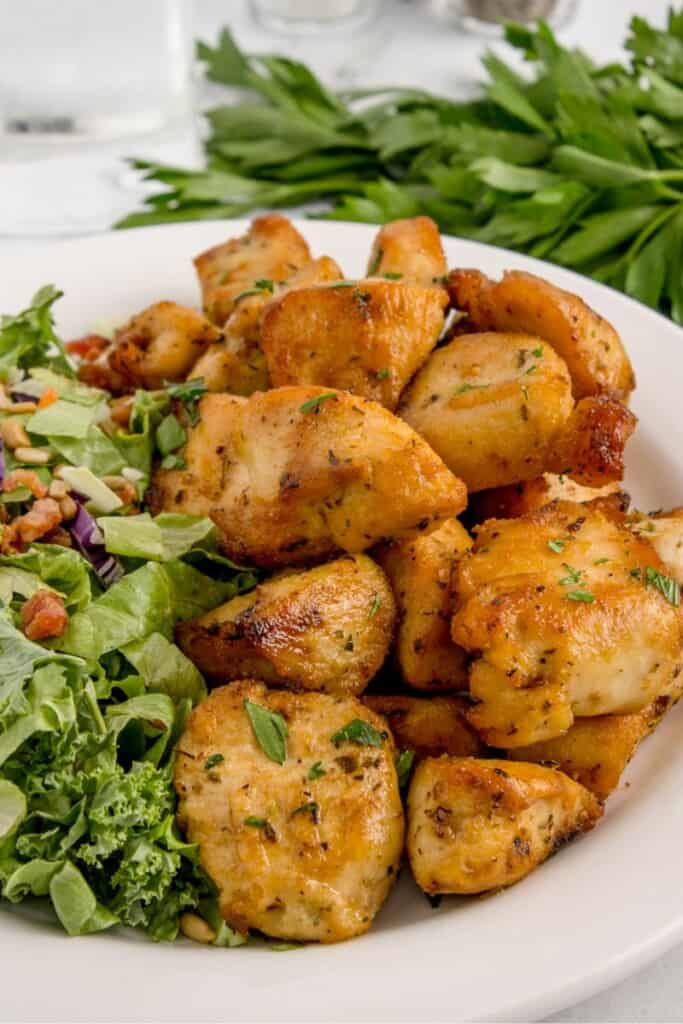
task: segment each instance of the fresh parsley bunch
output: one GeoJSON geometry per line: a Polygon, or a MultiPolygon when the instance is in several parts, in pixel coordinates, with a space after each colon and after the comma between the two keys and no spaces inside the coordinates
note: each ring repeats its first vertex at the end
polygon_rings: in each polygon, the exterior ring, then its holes
{"type": "Polygon", "coordinates": [[[333,94],[303,64],[278,56],[246,56],[225,29],[215,47],[198,44],[209,78],[241,90],[241,101],[209,112],[208,169],[196,172],[137,162],[165,190],[147,199],[147,211],[127,217],[119,226],[238,216],[257,208],[294,206],[314,200],[333,200],[324,217],[375,223],[423,213],[432,216],[446,232],[518,250],[574,268],[609,284],[683,322],[683,11],[670,11],[666,30],[656,29],[639,16],[632,19],[626,46],[631,55],[630,65],[595,66],[584,54],[561,47],[544,21],[534,29],[508,24],[505,37],[534,66],[534,78],[522,77],[492,53],[483,58],[488,78],[481,100],[461,104],[419,89],[385,89],[333,94]]]}

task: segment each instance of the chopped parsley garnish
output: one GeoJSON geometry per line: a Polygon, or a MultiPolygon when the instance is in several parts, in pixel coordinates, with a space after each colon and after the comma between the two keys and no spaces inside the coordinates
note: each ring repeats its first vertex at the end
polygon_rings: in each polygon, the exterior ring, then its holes
{"type": "Polygon", "coordinates": [[[358,284],[356,280],[341,280],[343,281],[334,282],[323,286],[330,289],[335,289],[350,288],[354,287],[358,284]]]}
{"type": "Polygon", "coordinates": [[[306,413],[317,411],[319,407],[323,402],[336,397],[336,392],[330,392],[311,398],[301,405],[299,412],[306,413]]]}
{"type": "Polygon", "coordinates": [[[314,824],[318,824],[320,819],[319,806],[316,801],[309,801],[299,806],[292,812],[292,816],[304,814],[309,814],[314,824]]]}
{"type": "Polygon", "coordinates": [[[599,558],[594,561],[594,565],[598,566],[599,565],[605,564],[609,562],[609,558],[599,558]]]}
{"type": "Polygon", "coordinates": [[[376,274],[381,264],[383,257],[383,251],[381,247],[378,247],[374,257],[371,264],[368,269],[368,275],[372,276],[376,274]]]}
{"type": "Polygon", "coordinates": [[[381,380],[386,379],[390,377],[390,372],[389,368],[385,367],[377,371],[376,374],[377,379],[381,380]]]}
{"type": "Polygon", "coordinates": [[[287,742],[288,732],[287,723],[281,715],[245,698],[244,706],[252,728],[255,738],[268,758],[277,763],[284,764],[287,756],[287,742]]]}
{"type": "Polygon", "coordinates": [[[537,358],[542,358],[544,351],[544,347],[541,345],[536,348],[532,350],[532,355],[537,358]]]}
{"type": "Polygon", "coordinates": [[[560,538],[556,538],[548,541],[547,546],[551,551],[558,554],[562,552],[568,541],[560,538]]]}
{"type": "Polygon", "coordinates": [[[263,292],[274,293],[275,285],[273,281],[269,279],[260,279],[255,281],[252,287],[238,294],[234,300],[234,306],[243,299],[247,297],[263,293],[263,292]]]}
{"type": "Polygon", "coordinates": [[[632,568],[629,573],[630,576],[636,579],[640,579],[642,575],[642,570],[639,568],[632,568]]]}
{"type": "Polygon", "coordinates": [[[646,568],[645,581],[647,585],[653,586],[660,591],[669,603],[676,607],[680,605],[681,596],[679,583],[671,577],[661,573],[654,568],[649,566],[646,568]]]}
{"type": "Polygon", "coordinates": [[[537,368],[537,364],[534,363],[525,370],[525,374],[523,375],[530,375],[536,372],[537,368]]]}
{"type": "Polygon", "coordinates": [[[394,272],[386,272],[381,276],[388,280],[398,280],[402,279],[403,275],[402,273],[394,272]]]}
{"type": "Polygon", "coordinates": [[[266,828],[269,823],[267,819],[265,818],[254,816],[249,816],[245,818],[243,823],[248,826],[256,828],[266,828]]]}
{"type": "Polygon", "coordinates": [[[490,383],[480,384],[473,384],[465,382],[459,387],[458,387],[454,393],[454,397],[468,392],[473,390],[486,389],[490,387],[490,383]]]}
{"type": "Polygon", "coordinates": [[[381,747],[383,741],[386,737],[387,733],[381,733],[366,721],[358,719],[354,719],[331,736],[331,741],[337,746],[344,742],[352,742],[362,746],[381,747]]]}
{"type": "Polygon", "coordinates": [[[395,764],[400,789],[405,789],[408,783],[412,769],[415,757],[415,751],[407,749],[402,751],[396,759],[395,764]]]}
{"type": "Polygon", "coordinates": [[[309,781],[314,781],[318,779],[327,774],[326,770],[322,766],[322,762],[318,761],[313,764],[309,770],[307,777],[309,781]]]}
{"type": "Polygon", "coordinates": [[[563,568],[567,571],[567,576],[563,578],[559,581],[561,585],[565,586],[579,583],[583,574],[583,570],[578,570],[566,563],[562,563],[563,568]]]}
{"type": "Polygon", "coordinates": [[[372,618],[376,615],[380,608],[382,604],[382,598],[379,593],[375,593],[372,600],[370,608],[368,614],[368,619],[372,618]]]}
{"type": "Polygon", "coordinates": [[[224,761],[224,756],[220,753],[214,753],[208,757],[204,765],[204,770],[209,770],[224,761]]]}
{"type": "Polygon", "coordinates": [[[202,396],[207,393],[208,389],[203,377],[199,377],[184,382],[176,383],[170,383],[166,385],[169,396],[174,399],[179,400],[183,403],[190,423],[193,427],[198,421],[199,417],[198,408],[198,404],[202,396]]]}
{"type": "Polygon", "coordinates": [[[568,600],[586,603],[593,603],[595,599],[594,595],[587,591],[578,590],[574,591],[568,592],[566,596],[568,600]]]}

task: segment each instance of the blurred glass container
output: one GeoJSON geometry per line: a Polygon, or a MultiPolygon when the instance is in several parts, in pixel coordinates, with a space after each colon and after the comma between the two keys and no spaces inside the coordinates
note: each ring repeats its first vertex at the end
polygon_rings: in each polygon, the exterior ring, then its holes
{"type": "Polygon", "coordinates": [[[77,204],[63,216],[64,230],[59,229],[60,194],[52,187],[65,158],[80,173],[87,159],[101,168],[108,159],[111,174],[123,172],[116,159],[145,148],[151,140],[161,140],[186,129],[192,118],[191,78],[193,59],[187,0],[119,0],[94,3],[90,0],[60,0],[59,4],[39,0],[20,0],[3,5],[0,34],[0,183],[12,181],[16,187],[10,212],[7,195],[0,203],[0,234],[78,233],[108,226],[107,211],[97,212],[96,185],[85,181],[81,208],[72,194],[70,202],[77,204]],[[41,179],[57,206],[47,217],[49,195],[40,195],[41,179]],[[16,184],[21,167],[32,187],[21,190],[16,184]]]}
{"type": "Polygon", "coordinates": [[[249,0],[250,9],[257,22],[269,31],[294,34],[316,34],[334,31],[353,31],[365,25],[377,15],[381,0],[249,0]]]}
{"type": "Polygon", "coordinates": [[[561,26],[567,23],[575,13],[579,0],[432,0],[432,7],[442,19],[456,22],[472,33],[491,36],[501,35],[501,24],[506,21],[515,21],[523,24],[533,22],[541,17],[553,27],[561,26]]]}

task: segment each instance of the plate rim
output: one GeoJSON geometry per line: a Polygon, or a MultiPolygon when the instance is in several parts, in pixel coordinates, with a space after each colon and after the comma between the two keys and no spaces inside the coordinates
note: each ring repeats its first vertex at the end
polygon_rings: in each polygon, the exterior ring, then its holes
{"type": "MultiPolygon", "coordinates": [[[[677,918],[644,938],[633,938],[623,949],[592,969],[555,986],[552,990],[511,1003],[496,1020],[524,1020],[530,1015],[547,1015],[586,999],[620,981],[651,963],[683,938],[683,904],[677,918]]],[[[663,322],[666,332],[683,332],[683,328],[659,312],[610,286],[567,268],[504,248],[470,239],[444,234],[444,244],[454,243],[474,251],[495,254],[495,259],[508,258],[513,266],[515,261],[541,274],[558,273],[564,287],[573,285],[579,293],[586,283],[599,293],[605,293],[606,301],[623,305],[638,312],[638,316],[650,318],[656,326],[663,322]]],[[[234,231],[244,228],[252,218],[242,217],[232,219],[193,221],[108,231],[99,234],[50,242],[45,248],[51,260],[58,261],[60,253],[78,260],[80,253],[95,245],[106,245],[113,239],[116,246],[123,245],[126,239],[161,234],[192,234],[210,229],[234,231]]],[[[304,233],[314,225],[317,231],[321,226],[330,231],[351,229],[368,238],[379,226],[360,222],[310,219],[298,216],[289,218],[296,227],[304,233]]],[[[19,265],[43,243],[33,240],[14,244],[8,250],[19,265]]],[[[129,265],[121,269],[123,277],[133,272],[133,268],[129,265]]],[[[494,1019],[485,1015],[471,1018],[478,1020],[494,1019]]],[[[12,280],[12,270],[10,265],[8,276],[12,280]]],[[[367,1019],[379,1020],[384,1018],[375,1016],[367,1019]]],[[[429,1016],[430,1020],[443,1019],[429,1016]]]]}

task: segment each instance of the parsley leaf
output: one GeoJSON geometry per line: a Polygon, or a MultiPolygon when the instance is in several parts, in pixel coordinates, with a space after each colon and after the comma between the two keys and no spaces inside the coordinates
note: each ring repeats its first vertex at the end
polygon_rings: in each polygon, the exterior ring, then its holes
{"type": "Polygon", "coordinates": [[[652,567],[647,566],[645,574],[645,581],[647,585],[653,586],[660,591],[669,603],[676,607],[680,605],[681,600],[680,585],[676,580],[669,576],[661,573],[652,567]]]}
{"type": "Polygon", "coordinates": [[[244,706],[255,737],[261,748],[269,759],[280,764],[284,764],[287,757],[287,746],[288,730],[286,721],[280,714],[248,699],[244,699],[244,706]]]}
{"type": "Polygon", "coordinates": [[[224,761],[224,756],[220,753],[214,753],[208,757],[204,765],[205,770],[209,770],[224,761]]]}
{"type": "Polygon", "coordinates": [[[196,425],[199,419],[198,404],[202,396],[207,393],[208,389],[206,384],[203,378],[199,377],[184,382],[176,383],[171,383],[166,385],[167,391],[170,397],[182,402],[186,410],[189,421],[192,426],[196,425]]]}
{"type": "Polygon", "coordinates": [[[336,397],[336,392],[330,392],[316,396],[308,400],[301,405],[299,411],[305,414],[311,412],[317,412],[322,403],[328,400],[336,397]]]}
{"type": "Polygon", "coordinates": [[[309,770],[307,777],[309,781],[314,781],[318,779],[327,774],[326,770],[322,766],[322,762],[318,761],[313,764],[309,770]]]}
{"type": "Polygon", "coordinates": [[[382,604],[382,598],[379,593],[375,593],[373,597],[367,618],[371,619],[376,615],[380,608],[382,604]]]}
{"type": "Polygon", "coordinates": [[[566,598],[571,601],[587,603],[593,603],[595,599],[594,595],[587,591],[578,590],[569,592],[566,594],[566,598]]]}
{"type": "Polygon", "coordinates": [[[558,554],[562,552],[568,541],[560,538],[556,538],[548,541],[547,546],[551,551],[558,554]]]}
{"type": "Polygon", "coordinates": [[[380,747],[387,734],[380,732],[369,723],[360,719],[354,719],[331,736],[331,741],[335,746],[339,746],[344,742],[352,742],[362,746],[380,747]]]}
{"type": "Polygon", "coordinates": [[[407,787],[413,767],[415,756],[415,751],[407,749],[401,752],[397,757],[395,763],[398,779],[400,789],[403,790],[407,787]]]}

